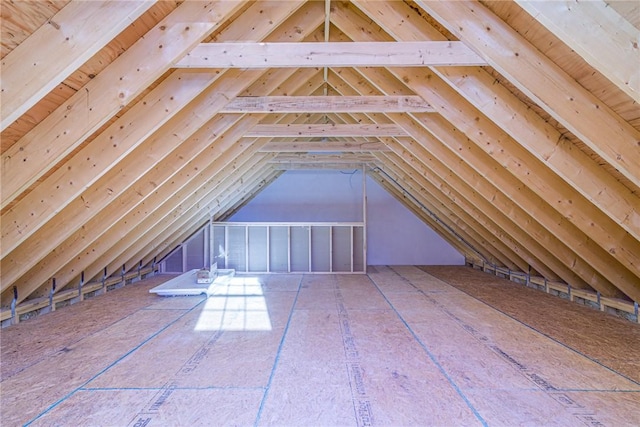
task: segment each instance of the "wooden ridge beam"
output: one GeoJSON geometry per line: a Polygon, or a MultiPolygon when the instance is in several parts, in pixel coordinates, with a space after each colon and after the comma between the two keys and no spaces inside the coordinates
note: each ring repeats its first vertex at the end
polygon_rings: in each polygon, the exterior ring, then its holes
{"type": "Polygon", "coordinates": [[[127,2],[113,1],[94,2],[88,1],[72,1],[1,60],[2,78],[0,83],[2,96],[2,103],[0,107],[0,132],[22,115],[114,38],[153,5],[154,1],[131,1],[127,2]],[[55,44],[55,49],[50,48],[55,44]]]}
{"type": "MultiPolygon", "coordinates": [[[[607,162],[618,170],[636,186],[640,188],[640,132],[580,85],[570,76],[478,1],[418,1],[417,4],[459,38],[469,44],[487,60],[489,64],[554,118],[561,123],[607,162]]],[[[638,67],[632,58],[625,58],[634,67],[638,67]]]]}
{"type": "Polygon", "coordinates": [[[592,66],[638,103],[640,103],[640,48],[640,31],[620,15],[605,1],[544,1],[516,0],[519,6],[576,52],[592,66]]]}
{"type": "Polygon", "coordinates": [[[444,65],[486,65],[485,61],[463,43],[447,41],[445,42],[364,42],[335,43],[331,42],[271,43],[237,42],[231,43],[201,43],[174,65],[179,68],[250,68],[319,67],[346,67],[415,66],[444,65]]]}
{"type": "Polygon", "coordinates": [[[434,108],[421,98],[417,96],[273,96],[271,97],[237,97],[224,107],[222,112],[231,113],[235,112],[242,113],[294,113],[319,112],[323,113],[338,112],[434,112],[434,108]]]}
{"type": "Polygon", "coordinates": [[[172,64],[213,31],[244,4],[241,0],[205,3],[195,2],[184,2],[146,34],[143,38],[116,59],[107,67],[29,132],[2,154],[2,182],[1,207],[5,206],[44,174],[114,115],[121,108],[134,99],[150,84],[170,68],[172,64]]]}
{"type": "Polygon", "coordinates": [[[245,133],[245,137],[289,137],[293,138],[298,137],[347,137],[351,136],[364,137],[395,136],[406,136],[405,132],[397,126],[393,124],[346,124],[342,125],[330,124],[303,124],[287,125],[276,124],[272,125],[257,125],[245,133]]]}

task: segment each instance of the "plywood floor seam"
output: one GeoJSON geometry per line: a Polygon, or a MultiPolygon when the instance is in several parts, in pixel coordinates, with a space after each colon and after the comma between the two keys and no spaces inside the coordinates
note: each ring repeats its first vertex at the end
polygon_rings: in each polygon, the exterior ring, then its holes
{"type": "MultiPolygon", "coordinates": [[[[485,426],[488,424],[486,422],[454,380],[450,377],[446,371],[438,361],[437,359],[407,322],[383,293],[377,283],[369,275],[369,278],[383,297],[416,341],[418,342],[429,358],[437,367],[442,374],[452,386],[473,413],[476,418],[485,426]]],[[[427,294],[423,291],[413,287],[422,294],[427,294]]]]}
{"type": "MultiPolygon", "coordinates": [[[[73,322],[86,328],[63,328],[49,336],[50,321],[25,322],[2,332],[0,402],[1,425],[185,425],[320,426],[581,425],[640,426],[640,385],[632,370],[639,354],[592,353],[591,347],[574,345],[571,334],[581,337],[578,325],[564,335],[558,325],[548,328],[528,322],[490,298],[489,286],[511,295],[509,286],[496,282],[477,289],[445,276],[456,270],[465,282],[485,279],[463,267],[434,269],[440,279],[422,269],[409,266],[375,266],[365,275],[286,275],[238,276],[225,292],[213,298],[148,296],[148,290],[167,279],[159,276],[87,301],[84,309],[53,312],[55,322],[73,322]],[[35,341],[36,355],[29,353],[29,337],[35,341]],[[101,319],[101,325],[90,322],[92,318],[101,319]]],[[[626,322],[626,330],[610,334],[617,340],[635,340],[638,326],[626,322]]],[[[596,312],[604,330],[611,331],[611,317],[596,312]]],[[[611,339],[611,348],[625,348],[611,339]]],[[[524,312],[532,304],[521,304],[524,312]]]]}
{"type": "MultiPolygon", "coordinates": [[[[636,385],[640,386],[640,381],[630,377],[625,374],[614,369],[602,363],[597,359],[581,352],[581,351],[566,343],[562,342],[556,338],[539,330],[534,327],[503,311],[484,300],[478,298],[472,294],[462,289],[458,289],[463,293],[511,319],[534,332],[551,340],[571,351],[576,353],[580,356],[588,359],[617,375],[618,375],[630,381],[636,385]]],[[[442,310],[457,321],[474,336],[479,334],[474,330],[472,326],[466,324],[446,309],[446,307],[440,306],[442,310]]],[[[414,286],[416,290],[429,298],[424,291],[414,286]]],[[[486,341],[486,337],[479,336],[480,341],[486,341]]],[[[389,268],[393,271],[393,267],[389,268]]]]}

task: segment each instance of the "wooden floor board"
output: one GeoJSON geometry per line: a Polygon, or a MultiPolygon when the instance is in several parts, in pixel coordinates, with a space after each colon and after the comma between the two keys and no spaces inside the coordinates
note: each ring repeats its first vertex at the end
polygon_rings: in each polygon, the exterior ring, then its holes
{"type": "MultiPolygon", "coordinates": [[[[0,406],[3,426],[19,425],[33,421],[33,425],[206,425],[305,426],[546,425],[595,425],[640,426],[640,381],[629,373],[639,355],[629,355],[623,341],[636,337],[638,325],[619,322],[604,313],[586,314],[591,331],[564,332],[557,323],[547,329],[526,310],[540,312],[535,303],[543,293],[518,294],[511,285],[492,282],[486,287],[466,283],[477,275],[462,267],[434,268],[440,279],[414,266],[376,266],[366,275],[276,275],[240,276],[210,297],[159,297],[147,291],[167,278],[160,275],[76,305],[3,330],[0,406]],[[576,346],[577,337],[598,339],[598,322],[613,347],[592,355],[593,345],[576,346]],[[498,293],[504,298],[527,300],[501,302],[498,293]]],[[[571,324],[563,327],[580,330],[580,310],[570,310],[571,324]]],[[[552,314],[546,312],[547,322],[554,322],[552,314]]]]}

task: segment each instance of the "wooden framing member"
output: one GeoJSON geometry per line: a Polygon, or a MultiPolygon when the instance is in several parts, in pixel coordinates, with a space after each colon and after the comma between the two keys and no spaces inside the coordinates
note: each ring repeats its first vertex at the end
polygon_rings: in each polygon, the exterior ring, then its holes
{"type": "MultiPolygon", "coordinates": [[[[203,149],[209,135],[218,135],[226,129],[225,122],[229,125],[239,118],[238,114],[215,117],[210,125],[205,126],[206,118],[213,116],[215,112],[261,76],[265,72],[257,70],[231,70],[218,80],[189,105],[189,109],[176,114],[163,127],[120,162],[119,165],[130,174],[125,176],[118,171],[109,171],[79,198],[70,204],[44,227],[28,239],[7,257],[2,260],[3,276],[3,290],[25,273],[30,266],[26,262],[15,263],[26,250],[29,254],[29,260],[35,262],[39,255],[41,260],[52,248],[58,246],[75,231],[69,224],[75,224],[80,230],[82,224],[99,214],[105,215],[104,206],[126,188],[130,195],[126,200],[133,201],[140,200],[142,187],[133,189],[132,184],[142,176],[131,176],[138,171],[144,173],[181,143],[183,136],[199,128],[200,139],[193,139],[199,143],[182,145],[190,149],[192,154],[167,163],[167,167],[154,167],[154,173],[166,176],[171,171],[175,171],[176,166],[183,164],[185,158],[196,155],[198,149],[203,149]],[[100,197],[105,192],[112,194],[112,199],[100,197]],[[82,208],[87,202],[92,209],[82,208]],[[104,191],[95,191],[96,187],[103,187],[104,191]],[[221,127],[215,128],[214,123],[218,123],[221,127]],[[116,190],[120,184],[121,191],[116,190]],[[76,216],[72,221],[70,215],[76,216]],[[66,225],[61,227],[60,221],[66,225]],[[40,243],[47,242],[46,246],[40,243]]],[[[293,74],[296,70],[287,69],[267,74],[280,84],[293,74]]],[[[158,177],[144,181],[143,186],[147,188],[147,194],[151,193],[162,180],[158,177]]],[[[316,28],[312,19],[308,14],[300,14],[304,18],[312,21],[299,24],[311,28],[316,28]]],[[[121,211],[126,210],[126,204],[120,204],[117,209],[121,211]]],[[[296,37],[304,38],[307,34],[303,32],[296,37]]],[[[104,225],[96,225],[97,230],[103,229],[104,225]]],[[[309,69],[307,75],[317,71],[309,69]]],[[[101,224],[113,224],[112,220],[101,224]]],[[[277,33],[274,37],[282,36],[277,33]]]]}
{"type": "Polygon", "coordinates": [[[242,1],[211,2],[204,6],[198,2],[184,2],[146,34],[143,38],[115,60],[93,79],[5,152],[2,156],[2,177],[3,187],[1,206],[5,206],[44,174],[114,115],[123,106],[134,99],[151,83],[164,73],[172,64],[213,31],[243,5],[242,1]]]}
{"type": "Polygon", "coordinates": [[[401,136],[406,136],[406,133],[397,126],[393,124],[346,124],[342,125],[334,124],[309,124],[281,125],[276,124],[272,125],[256,125],[245,133],[245,137],[289,137],[293,138],[298,137],[349,137],[353,136],[360,137],[401,136]]]}
{"type": "MultiPolygon", "coordinates": [[[[482,114],[469,106],[467,102],[447,85],[442,84],[438,78],[427,70],[421,69],[391,69],[398,78],[408,83],[408,86],[439,109],[444,117],[461,129],[448,125],[446,131],[441,127],[443,134],[440,138],[450,139],[452,135],[456,137],[464,130],[471,137],[470,141],[477,141],[478,148],[486,151],[494,158],[503,161],[503,165],[524,183],[547,200],[552,194],[564,193],[557,196],[560,203],[552,205],[564,219],[542,222],[548,230],[559,228],[562,234],[566,234],[568,228],[556,226],[561,222],[566,222],[568,217],[577,227],[576,232],[578,236],[584,233],[580,230],[588,230],[592,240],[586,239],[586,245],[592,246],[595,241],[601,245],[603,257],[593,255],[599,251],[586,250],[584,238],[580,239],[580,243],[568,243],[577,241],[575,234],[567,239],[562,238],[573,251],[580,254],[586,262],[593,265],[608,280],[629,296],[640,293],[637,283],[637,275],[631,270],[640,264],[633,260],[640,251],[632,249],[640,243],[629,236],[625,236],[618,225],[612,222],[574,191],[563,181],[547,173],[539,173],[540,167],[536,167],[536,171],[531,170],[536,163],[536,159],[523,157],[526,153],[513,154],[511,150],[519,145],[515,141],[505,144],[511,138],[492,124],[483,119],[482,114]],[[621,264],[620,268],[612,267],[611,262],[603,261],[613,257],[621,264]],[[616,239],[612,239],[613,230],[618,230],[616,239]],[[593,221],[594,217],[599,217],[598,221],[593,221]]],[[[341,17],[334,13],[333,22],[347,35],[352,33],[358,37],[371,37],[373,33],[364,34],[357,30],[357,18],[350,14],[341,17]]],[[[367,68],[359,70],[361,74],[366,75],[374,86],[380,87],[391,79],[387,70],[367,68]]],[[[423,124],[427,121],[433,123],[441,118],[437,115],[426,115],[414,114],[423,124]]],[[[527,211],[540,209],[540,205],[527,200],[521,200],[522,208],[527,211]]],[[[509,174],[497,174],[486,170],[485,175],[489,180],[504,180],[509,174]]],[[[470,161],[474,168],[483,165],[475,161],[470,161]]],[[[466,144],[461,147],[465,152],[472,147],[466,144]]],[[[499,189],[503,185],[496,184],[499,189]]]]}
{"type": "MultiPolygon", "coordinates": [[[[528,237],[526,241],[537,241],[546,242],[545,249],[553,252],[555,257],[563,260],[564,265],[571,266],[568,270],[563,267],[564,277],[577,285],[587,280],[592,285],[600,284],[600,290],[605,293],[610,292],[616,295],[617,291],[610,282],[601,276],[587,263],[583,262],[567,251],[563,247],[562,241],[555,238],[551,233],[537,226],[535,219],[524,211],[514,206],[510,196],[504,197],[496,188],[507,189],[514,187],[513,192],[521,197],[524,190],[519,190],[517,184],[509,184],[505,176],[500,176],[504,183],[494,186],[480,183],[488,176],[495,175],[489,172],[493,167],[482,168],[474,174],[466,163],[460,163],[459,158],[465,152],[459,150],[457,144],[449,148],[441,149],[444,141],[459,139],[461,146],[467,147],[469,144],[459,132],[447,130],[438,131],[437,126],[435,135],[443,142],[434,139],[424,132],[424,128],[420,126],[416,129],[416,124],[407,117],[399,114],[388,114],[392,118],[419,142],[426,151],[416,154],[417,158],[429,158],[432,154],[441,161],[445,161],[449,168],[457,173],[442,175],[445,182],[456,183],[458,176],[463,177],[493,205],[498,206],[510,218],[517,219],[519,224],[526,224],[527,234],[534,232],[534,240],[528,237]],[[575,275],[570,271],[574,269],[579,272],[582,279],[575,280],[575,275]]],[[[363,86],[363,81],[362,76],[349,70],[342,70],[338,75],[355,86],[363,86]]],[[[393,85],[393,79],[376,76],[374,80],[379,87],[392,92],[396,92],[401,89],[393,85]]],[[[486,155],[465,161],[476,166],[484,164],[490,164],[491,160],[486,155]]],[[[546,261],[551,265],[559,266],[556,260],[547,256],[546,261]]],[[[430,115],[433,122],[446,123],[438,116],[430,115]]],[[[364,77],[371,77],[373,70],[363,70],[364,77]]],[[[546,274],[550,277],[557,277],[555,273],[551,273],[546,269],[546,274]]],[[[369,93],[371,89],[367,87],[362,87],[363,92],[369,93]]],[[[382,122],[386,119],[376,116],[376,122],[382,122]]],[[[431,167],[436,165],[435,159],[431,159],[430,163],[431,167]]],[[[462,184],[456,184],[456,189],[460,190],[462,184]]],[[[410,152],[417,149],[408,147],[410,152]]],[[[402,137],[396,141],[405,141],[402,137]]],[[[420,174],[429,173],[421,170],[420,174]]],[[[510,221],[502,225],[507,226],[510,221]]],[[[514,241],[521,241],[517,237],[514,241]]],[[[540,207],[540,202],[535,204],[540,207]]],[[[386,142],[386,138],[381,139],[386,142]]]]}
{"type": "Polygon", "coordinates": [[[57,13],[47,24],[43,25],[2,59],[2,79],[1,86],[2,96],[0,132],[24,113],[108,43],[117,35],[153,5],[152,1],[119,2],[115,1],[94,2],[72,1],[57,13]],[[53,42],[56,46],[55,50],[50,50],[53,42]],[[25,68],[25,64],[32,65],[25,68]]]}
{"type": "Polygon", "coordinates": [[[577,2],[565,1],[542,2],[517,0],[518,5],[588,62],[592,66],[637,102],[640,103],[640,74],[637,69],[640,62],[640,50],[631,41],[640,41],[640,31],[620,15],[604,1],[577,2]]]}
{"type": "MultiPolygon", "coordinates": [[[[520,272],[517,276],[524,276],[526,279],[526,283],[530,283],[542,288],[547,294],[552,290],[561,293],[566,294],[571,301],[575,301],[576,297],[592,302],[598,305],[600,310],[604,311],[608,308],[610,308],[634,315],[636,316],[636,322],[640,323],[640,319],[636,306],[637,303],[627,301],[616,298],[604,297],[597,292],[581,289],[576,289],[572,288],[565,283],[554,281],[549,281],[543,277],[535,276],[531,276],[526,273],[520,272]]],[[[474,268],[487,272],[491,271],[495,273],[499,268],[495,266],[487,267],[481,261],[467,258],[467,264],[474,268]]],[[[509,280],[513,281],[510,276],[509,280]]]]}
{"type": "Polygon", "coordinates": [[[245,194],[236,194],[235,196],[229,197],[227,201],[221,207],[215,215],[217,216],[217,220],[223,221],[231,217],[257,196],[261,192],[281,176],[285,171],[271,170],[263,179],[253,184],[251,193],[245,194]]]}
{"type": "MultiPolygon", "coordinates": [[[[170,119],[177,115],[176,119],[188,120],[189,112],[180,110],[224,74],[212,70],[207,72],[179,71],[172,74],[103,132],[62,167],[55,172],[2,217],[3,257],[33,233],[56,213],[60,211],[84,190],[109,171],[111,167],[147,139],[170,119]],[[69,179],[67,170],[74,170],[74,180],[69,179]]],[[[252,18],[269,16],[271,24],[265,22],[249,29],[237,22],[224,29],[217,37],[223,39],[238,37],[265,37],[272,28],[289,16],[296,7],[296,2],[277,2],[268,5],[258,4],[252,6],[242,14],[252,18]]],[[[233,84],[226,84],[224,88],[217,86],[214,91],[208,90],[209,97],[202,104],[190,104],[189,109],[208,103],[212,113],[229,102],[225,96],[232,98],[239,93],[233,84]]],[[[94,200],[84,192],[85,204],[100,209],[102,200],[94,200]]],[[[82,220],[76,218],[73,222],[77,223],[82,220]]],[[[254,77],[262,73],[253,73],[254,77]]],[[[243,75],[248,78],[251,73],[243,75]]]]}
{"type": "MultiPolygon", "coordinates": [[[[591,284],[587,279],[593,280],[589,275],[583,278],[568,266],[567,261],[558,259],[539,242],[529,235],[516,223],[488,200],[481,196],[458,176],[458,169],[454,172],[441,163],[438,159],[431,158],[426,167],[412,162],[415,172],[411,176],[422,187],[427,187],[430,183],[433,187],[429,194],[440,190],[444,196],[450,199],[471,216],[493,235],[513,251],[517,252],[526,263],[518,263],[518,271],[524,271],[529,264],[549,278],[561,277],[576,287],[586,288],[591,284]]],[[[593,271],[594,275],[598,278],[601,288],[613,287],[610,283],[593,271]]],[[[415,188],[416,193],[423,190],[415,188]]]]}
{"type": "MultiPolygon", "coordinates": [[[[68,302],[72,304],[79,301],[77,289],[68,289],[55,293],[52,298],[46,297],[40,297],[24,301],[16,306],[16,315],[18,319],[13,319],[13,324],[18,323],[20,317],[41,309],[40,314],[46,313],[42,309],[55,310],[57,304],[68,302]]],[[[86,299],[86,295],[96,291],[102,289],[103,285],[102,281],[93,281],[85,284],[82,290],[83,299],[86,299]]],[[[138,276],[143,276],[154,272],[153,267],[145,267],[133,273],[129,273],[124,276],[125,280],[131,280],[138,276]]],[[[108,287],[119,283],[123,280],[121,275],[109,278],[104,282],[108,287]]],[[[0,315],[0,321],[3,322],[12,318],[11,310],[6,309],[2,309],[0,315]]]]}
{"type": "Polygon", "coordinates": [[[345,164],[370,163],[376,160],[371,154],[363,153],[320,154],[311,153],[282,153],[275,156],[269,163],[285,165],[290,164],[308,164],[310,165],[327,163],[336,165],[345,164]]]}
{"type": "Polygon", "coordinates": [[[502,260],[505,266],[511,269],[522,269],[531,259],[529,253],[514,250],[515,242],[500,234],[499,229],[492,220],[477,210],[470,209],[460,200],[451,200],[451,196],[446,193],[446,188],[438,187],[438,184],[430,182],[426,179],[422,179],[416,174],[410,175],[403,169],[408,169],[408,165],[399,157],[391,153],[380,155],[385,167],[393,172],[397,176],[396,180],[403,182],[412,195],[420,200],[424,200],[430,197],[439,204],[446,206],[449,211],[464,224],[457,222],[457,228],[467,228],[467,232],[474,231],[480,236],[483,243],[490,243],[498,258],[502,260]]]}
{"type": "MultiPolygon", "coordinates": [[[[529,225],[529,229],[535,226],[535,220],[523,210],[519,209],[509,200],[501,196],[500,192],[489,183],[481,183],[486,179],[471,170],[468,165],[459,162],[455,155],[440,142],[424,132],[422,128],[408,117],[397,114],[389,114],[393,119],[413,136],[420,145],[407,138],[396,138],[395,141],[389,138],[381,138],[394,152],[409,162],[416,171],[415,179],[419,180],[425,178],[434,176],[434,172],[440,177],[434,185],[440,189],[451,186],[449,193],[454,188],[459,192],[468,187],[465,182],[469,182],[469,190],[464,193],[473,199],[470,206],[482,206],[481,211],[489,212],[489,218],[504,218],[499,222],[501,230],[510,230],[509,235],[513,236],[513,243],[518,242],[516,246],[523,245],[516,251],[521,252],[527,252],[526,246],[531,245],[536,248],[538,238],[546,242],[552,235],[545,233],[535,239],[522,232],[520,228],[512,224],[509,218],[513,218],[529,225]],[[486,201],[478,197],[477,191],[485,195],[486,201]],[[496,207],[502,208],[505,216],[496,211],[496,207]],[[415,157],[406,154],[411,152],[415,157]],[[445,167],[441,162],[450,166],[445,167]],[[422,158],[422,162],[417,161],[422,158]]],[[[354,85],[363,86],[362,91],[370,91],[370,87],[364,87],[362,77],[344,69],[339,75],[354,85]]],[[[575,283],[584,285],[584,281],[576,277],[572,271],[562,266],[559,270],[564,271],[564,275],[575,283]]],[[[555,259],[547,255],[542,257],[544,263],[553,266],[559,266],[555,259]]],[[[383,88],[391,90],[397,90],[389,80],[383,88]]],[[[566,261],[566,265],[575,266],[576,262],[575,257],[566,261]]],[[[456,194],[452,198],[462,204],[465,199],[456,194]]],[[[558,277],[551,270],[545,269],[546,274],[551,277],[558,277]]],[[[380,122],[388,119],[384,117],[376,117],[376,121],[380,122]]],[[[591,277],[595,272],[591,269],[589,274],[583,277],[591,277]]],[[[415,191],[420,193],[422,187],[418,186],[415,191]]],[[[540,248],[539,254],[547,252],[540,248]]],[[[365,120],[359,117],[359,121],[365,120]]]]}
{"type": "MultiPolygon", "coordinates": [[[[554,127],[513,94],[509,89],[495,82],[495,78],[481,67],[432,67],[432,71],[439,76],[448,84],[538,159],[545,164],[594,205],[637,239],[640,240],[640,199],[587,155],[577,148],[554,127]]],[[[410,19],[413,11],[403,2],[363,2],[355,0],[355,4],[370,17],[377,20],[379,24],[397,40],[411,40],[419,35],[422,39],[444,40],[444,36],[435,28],[422,19],[410,19]]],[[[336,7],[334,14],[337,20],[346,13],[341,7],[336,7]]],[[[364,24],[351,13],[347,19],[351,19],[355,25],[364,24]]],[[[407,80],[412,76],[404,75],[407,80]]]]}
{"type": "MultiPolygon", "coordinates": [[[[467,43],[513,84],[579,138],[600,156],[640,188],[640,151],[637,144],[640,139],[640,132],[634,128],[578,83],[478,1],[454,2],[434,2],[417,0],[416,3],[461,40],[467,43]]],[[[632,67],[638,65],[627,58],[632,67]]]]}
{"type": "MultiPolygon", "coordinates": [[[[203,188],[194,193],[185,200],[184,207],[180,206],[172,210],[166,215],[153,227],[146,227],[142,224],[134,229],[139,240],[125,245],[119,242],[105,252],[102,260],[96,261],[87,268],[89,272],[96,271],[104,259],[109,260],[108,268],[115,266],[127,259],[142,258],[144,263],[145,257],[142,253],[154,247],[149,244],[159,236],[169,236],[176,232],[181,232],[192,223],[200,221],[193,221],[200,216],[208,213],[208,204],[231,186],[244,186],[244,179],[250,181],[252,176],[256,175],[262,171],[258,166],[261,155],[253,159],[242,168],[242,172],[234,171],[224,181],[224,185],[211,188],[203,188]],[[242,173],[247,174],[243,179],[242,173]]],[[[160,252],[156,246],[154,256],[160,252]]]]}
{"type": "Polygon", "coordinates": [[[317,112],[321,113],[340,112],[434,112],[433,108],[419,96],[273,96],[271,97],[236,97],[220,111],[224,113],[296,113],[317,112]]]}
{"type": "MultiPolygon", "coordinates": [[[[109,253],[108,245],[137,244],[142,240],[131,234],[133,229],[138,233],[143,233],[134,227],[142,220],[149,222],[160,208],[165,209],[163,203],[170,198],[173,203],[198,189],[198,185],[191,183],[186,193],[177,193],[184,184],[194,179],[193,170],[208,172],[202,176],[209,178],[215,175],[226,163],[214,162],[219,156],[228,163],[244,152],[256,152],[265,141],[258,144],[245,139],[245,145],[237,143],[246,128],[251,126],[260,119],[260,115],[246,116],[241,122],[238,115],[218,115],[212,119],[208,125],[201,128],[182,144],[156,168],[152,171],[155,176],[147,174],[140,182],[157,184],[148,190],[148,200],[141,201],[136,195],[141,188],[126,190],[131,195],[122,198],[136,204],[136,210],[124,217],[120,216],[133,206],[126,207],[119,203],[115,207],[122,212],[117,214],[114,209],[105,210],[86,224],[85,238],[70,238],[69,243],[77,245],[73,242],[83,241],[86,245],[95,240],[99,246],[94,245],[84,250],[82,260],[68,257],[78,249],[67,248],[62,252],[71,262],[60,271],[53,273],[62,280],[71,280],[67,272],[77,268],[84,268],[94,275],[86,266],[90,262],[94,262],[93,267],[102,266],[111,262],[103,258],[93,261],[93,254],[109,253]],[[168,174],[176,165],[182,165],[182,169],[177,174],[173,175],[170,183],[158,174],[168,174]],[[100,225],[105,223],[114,224],[108,234],[97,240],[101,232],[100,225]],[[212,129],[212,123],[226,123],[223,128],[212,129]],[[207,142],[211,135],[219,135],[218,141],[207,142]],[[216,167],[209,170],[208,165],[213,161],[216,167]],[[207,151],[205,155],[196,155],[203,150],[207,151]],[[185,161],[191,159],[187,164],[182,164],[179,159],[185,161]],[[120,218],[120,223],[116,224],[116,218],[120,218]],[[231,149],[230,155],[223,155],[231,149]],[[132,241],[127,240],[127,236],[131,236],[132,241]],[[235,121],[235,125],[228,127],[235,121]]],[[[319,73],[314,70],[306,70],[296,73],[288,68],[256,82],[256,86],[264,86],[265,82],[282,90],[294,91],[296,87],[314,79],[310,77],[319,73]]],[[[38,267],[41,271],[44,265],[57,265],[61,262],[48,261],[39,263],[38,267]]],[[[30,276],[29,282],[38,283],[40,279],[30,276]]],[[[44,277],[50,271],[40,272],[40,277],[44,277]]],[[[278,119],[273,114],[272,119],[278,119]]]]}
{"type": "Polygon", "coordinates": [[[221,74],[209,73],[191,73],[175,72],[98,136],[88,145],[67,161],[64,167],[58,169],[2,215],[2,228],[3,258],[38,230],[57,213],[61,211],[85,190],[107,173],[128,153],[134,150],[184,107],[204,89],[218,79],[221,74]],[[73,179],[69,178],[69,169],[74,171],[73,179]]]}
{"type": "Polygon", "coordinates": [[[179,68],[245,68],[324,67],[361,67],[404,66],[411,67],[435,65],[486,65],[486,62],[464,44],[460,42],[438,42],[413,42],[397,43],[371,42],[361,43],[357,42],[347,43],[317,42],[290,43],[286,42],[272,43],[237,42],[229,43],[201,43],[174,65],[179,68]]]}
{"type": "Polygon", "coordinates": [[[308,141],[292,140],[291,142],[282,140],[272,141],[264,145],[261,151],[266,152],[364,152],[389,151],[388,147],[377,139],[359,138],[351,138],[348,140],[344,139],[340,140],[308,141]]]}

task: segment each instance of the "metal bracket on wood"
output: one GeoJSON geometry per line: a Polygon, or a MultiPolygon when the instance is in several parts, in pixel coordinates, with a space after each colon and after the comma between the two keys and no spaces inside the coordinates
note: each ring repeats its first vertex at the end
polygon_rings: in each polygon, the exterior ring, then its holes
{"type": "Polygon", "coordinates": [[[101,292],[102,294],[106,293],[106,285],[107,271],[107,267],[104,267],[102,278],[101,280],[102,284],[101,292]]]}
{"type": "Polygon", "coordinates": [[[78,297],[80,302],[81,301],[83,300],[83,289],[85,278],[85,273],[86,272],[82,271],[81,274],[80,282],[78,287],[79,295],[78,297]]]}
{"type": "Polygon", "coordinates": [[[18,296],[18,291],[16,285],[15,287],[14,285],[13,290],[14,297],[11,303],[11,311],[12,319],[12,324],[16,324],[19,322],[19,318],[17,317],[16,308],[18,296]]]}
{"type": "Polygon", "coordinates": [[[55,305],[53,301],[53,297],[55,293],[56,287],[56,279],[54,278],[52,278],[52,285],[51,290],[49,296],[49,303],[50,311],[55,311],[55,305]]]}

